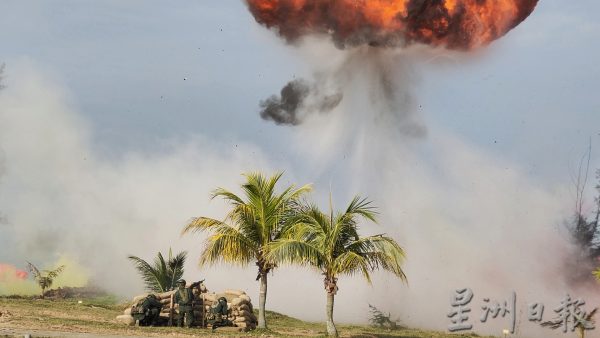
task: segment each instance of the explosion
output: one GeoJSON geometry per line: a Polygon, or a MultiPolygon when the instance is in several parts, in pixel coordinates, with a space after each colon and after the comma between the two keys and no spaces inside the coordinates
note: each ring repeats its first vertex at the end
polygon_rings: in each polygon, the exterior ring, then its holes
{"type": "Polygon", "coordinates": [[[347,61],[335,69],[324,71],[312,82],[301,79],[294,80],[285,85],[279,95],[273,95],[260,103],[260,116],[277,124],[300,125],[310,114],[328,112],[336,108],[348,91],[347,82],[357,78],[353,75],[363,67],[374,70],[362,78],[370,82],[370,88],[380,88],[384,92],[369,95],[374,105],[373,110],[378,114],[398,118],[396,123],[407,135],[423,135],[422,128],[408,119],[413,113],[399,110],[410,106],[410,92],[398,93],[396,84],[402,81],[393,77],[395,52],[415,44],[451,50],[467,51],[484,46],[501,37],[528,17],[534,9],[538,0],[247,0],[248,7],[257,22],[276,32],[289,43],[299,42],[303,36],[324,36],[330,38],[338,49],[347,50],[347,61]],[[356,57],[363,57],[362,62],[357,62],[356,57]]]}
{"type": "Polygon", "coordinates": [[[535,7],[538,0],[247,0],[251,12],[259,23],[274,29],[289,42],[293,42],[306,35],[316,34],[330,36],[339,48],[363,45],[395,47],[417,42],[433,46],[441,46],[451,49],[466,50],[485,45],[501,37],[528,17],[535,7]]]}

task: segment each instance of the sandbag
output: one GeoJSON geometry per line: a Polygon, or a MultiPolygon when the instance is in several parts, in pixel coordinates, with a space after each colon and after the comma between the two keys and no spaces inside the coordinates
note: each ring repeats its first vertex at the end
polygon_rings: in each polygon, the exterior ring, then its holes
{"type": "Polygon", "coordinates": [[[228,303],[230,303],[235,299],[239,297],[234,295],[228,294],[224,294],[224,296],[227,300],[228,303]]]}
{"type": "Polygon", "coordinates": [[[210,301],[213,302],[217,302],[218,299],[222,297],[224,297],[227,301],[229,303],[237,297],[233,295],[224,293],[206,293],[205,295],[205,299],[210,301]]]}
{"type": "Polygon", "coordinates": [[[160,300],[161,304],[166,305],[170,304],[171,300],[170,302],[170,298],[165,298],[167,299],[162,299],[160,300]]]}
{"type": "Polygon", "coordinates": [[[148,293],[140,295],[139,295],[133,298],[132,303],[135,304],[144,299],[150,294],[148,293]]]}
{"type": "Polygon", "coordinates": [[[246,294],[245,292],[241,290],[228,289],[224,291],[225,294],[229,294],[234,296],[237,297],[241,296],[242,295],[246,294]]]}
{"type": "Polygon", "coordinates": [[[247,317],[251,318],[253,315],[250,311],[242,310],[238,310],[238,315],[241,316],[247,317]]]}
{"type": "Polygon", "coordinates": [[[207,293],[205,294],[204,295],[204,299],[211,302],[216,302],[218,298],[216,293],[207,293]]]}
{"type": "Polygon", "coordinates": [[[232,306],[239,306],[243,304],[248,304],[249,302],[250,301],[240,298],[242,297],[237,297],[231,301],[232,306]]]}
{"type": "Polygon", "coordinates": [[[124,315],[131,315],[132,309],[131,307],[124,310],[124,315]]]}
{"type": "Polygon", "coordinates": [[[217,302],[215,301],[213,301],[205,299],[203,300],[203,304],[207,306],[211,306],[217,302]]]}
{"type": "Polygon", "coordinates": [[[135,324],[135,319],[130,315],[120,315],[116,317],[116,319],[117,321],[127,325],[132,326],[135,324]]]}
{"type": "Polygon", "coordinates": [[[239,311],[244,311],[251,312],[251,310],[247,303],[244,303],[240,305],[237,307],[238,312],[239,311]]]}
{"type": "Polygon", "coordinates": [[[248,302],[249,303],[251,303],[251,299],[248,295],[244,294],[244,295],[239,296],[239,298],[248,302]]]}

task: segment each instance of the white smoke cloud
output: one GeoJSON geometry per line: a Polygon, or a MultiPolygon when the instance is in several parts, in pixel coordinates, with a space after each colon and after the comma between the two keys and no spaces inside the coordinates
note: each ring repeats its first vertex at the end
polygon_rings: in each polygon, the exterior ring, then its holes
{"type": "Polygon", "coordinates": [[[64,252],[73,254],[97,273],[93,276],[102,286],[122,293],[140,291],[140,282],[126,257],[131,253],[152,260],[158,250],[166,252],[170,246],[175,250],[190,250],[189,271],[198,271],[195,267],[199,251],[198,238],[180,238],[181,227],[191,216],[223,213],[222,204],[209,202],[209,191],[221,185],[235,187],[242,179],[240,173],[251,170],[271,171],[262,151],[251,145],[241,144],[230,148],[201,136],[187,138],[182,141],[167,141],[162,149],[154,153],[125,152],[110,160],[100,155],[89,142],[93,131],[68,103],[67,94],[55,83],[40,73],[37,68],[26,62],[13,67],[8,71],[7,88],[0,94],[0,145],[4,153],[6,169],[0,189],[0,204],[8,222],[4,233],[10,233],[10,251],[23,260],[42,261],[64,252]]]}
{"type": "MultiPolygon", "coordinates": [[[[182,225],[193,215],[224,216],[224,204],[208,200],[209,192],[218,186],[234,189],[241,181],[240,172],[286,170],[286,181],[303,184],[306,177],[316,182],[315,200],[326,201],[331,183],[335,207],[342,208],[356,192],[370,197],[380,209],[380,226],[364,226],[365,233],[387,232],[407,249],[406,269],[409,287],[383,273],[377,273],[372,288],[359,278],[341,278],[334,317],[342,322],[367,320],[368,302],[398,316],[407,325],[443,329],[447,328],[451,293],[455,288],[470,287],[476,292],[470,317],[478,332],[498,333],[506,320],[493,320],[497,325],[478,323],[482,297],[505,300],[513,289],[517,294],[521,334],[539,337],[554,334],[526,321],[526,302],[539,301],[546,303],[546,320],[566,292],[588,299],[589,309],[599,301],[589,290],[571,290],[560,279],[562,259],[569,249],[557,229],[571,202],[563,187],[553,182],[539,182],[525,175],[516,163],[489,154],[438,126],[428,123],[428,139],[409,139],[386,119],[365,113],[364,109],[378,109],[361,91],[370,86],[369,76],[355,78],[353,104],[342,104],[329,115],[316,117],[294,130],[291,142],[298,161],[306,163],[303,169],[269,159],[267,151],[249,143],[234,148],[199,135],[168,141],[154,153],[127,152],[109,158],[100,154],[89,141],[94,131],[69,103],[68,93],[32,64],[25,62],[7,69],[7,87],[0,95],[0,147],[5,155],[5,174],[0,185],[0,205],[8,221],[2,233],[10,235],[10,250],[27,260],[55,259],[61,253],[75,256],[94,273],[93,278],[108,289],[130,295],[141,290],[140,280],[126,257],[129,253],[151,259],[158,250],[190,250],[187,279],[207,278],[208,289],[243,288],[254,298],[258,293],[254,266],[244,269],[221,266],[197,270],[195,263],[201,249],[199,236],[179,237],[182,225]]],[[[269,280],[268,308],[310,320],[323,320],[325,297],[319,273],[286,267],[277,270],[269,280]]]]}
{"type": "MultiPolygon", "coordinates": [[[[385,232],[393,235],[408,251],[406,270],[410,284],[408,288],[385,274],[379,274],[373,288],[366,287],[358,278],[341,280],[337,305],[337,316],[343,320],[364,318],[368,302],[395,314],[408,325],[445,330],[449,324],[450,296],[454,290],[466,287],[474,289],[475,297],[472,303],[471,322],[479,333],[500,334],[508,325],[505,319],[489,320],[485,325],[479,321],[484,297],[505,301],[514,290],[517,294],[518,333],[526,336],[547,337],[562,335],[527,321],[527,305],[536,301],[546,304],[544,320],[553,319],[556,315],[553,311],[567,294],[587,300],[586,309],[592,310],[600,301],[596,292],[588,287],[567,285],[565,281],[565,262],[572,250],[563,227],[563,221],[571,215],[573,198],[567,172],[564,181],[547,181],[527,175],[527,170],[511,160],[490,154],[486,149],[470,144],[457,135],[430,121],[426,122],[428,138],[412,138],[411,128],[421,135],[426,117],[415,111],[417,100],[415,88],[419,81],[418,68],[424,59],[430,67],[448,60],[462,63],[466,57],[441,51],[417,49],[394,52],[358,53],[347,57],[348,61],[355,57],[351,81],[346,82],[344,96],[351,99],[327,115],[315,116],[294,130],[296,150],[308,158],[316,159],[309,171],[324,181],[330,180],[347,202],[354,193],[368,194],[381,209],[380,228],[364,229],[372,233],[385,232]],[[372,100],[382,68],[393,76],[399,112],[381,105],[383,100],[372,100]]],[[[322,55],[333,51],[318,42],[308,42],[301,50],[320,72],[337,71],[340,67],[334,63],[321,65],[322,55]]],[[[296,302],[306,301],[306,294],[296,296],[296,302]]],[[[328,195],[324,188],[319,195],[328,195]]]]}

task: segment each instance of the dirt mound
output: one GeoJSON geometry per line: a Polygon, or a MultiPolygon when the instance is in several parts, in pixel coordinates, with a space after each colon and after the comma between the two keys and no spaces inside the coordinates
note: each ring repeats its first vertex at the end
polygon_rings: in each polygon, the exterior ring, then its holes
{"type": "Polygon", "coordinates": [[[108,294],[107,292],[97,287],[66,287],[54,289],[45,292],[44,297],[48,299],[64,299],[73,298],[86,299],[107,296],[108,294]]]}

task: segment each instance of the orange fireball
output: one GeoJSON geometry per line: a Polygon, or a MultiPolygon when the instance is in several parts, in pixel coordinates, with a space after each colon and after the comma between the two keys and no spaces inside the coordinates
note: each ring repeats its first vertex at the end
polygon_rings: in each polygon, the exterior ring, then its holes
{"type": "Polygon", "coordinates": [[[339,48],[366,44],[377,46],[397,47],[412,43],[421,43],[455,49],[466,50],[485,45],[502,36],[523,21],[534,9],[538,0],[247,0],[250,11],[259,23],[275,30],[288,41],[293,42],[305,35],[317,34],[330,36],[339,48]]]}

